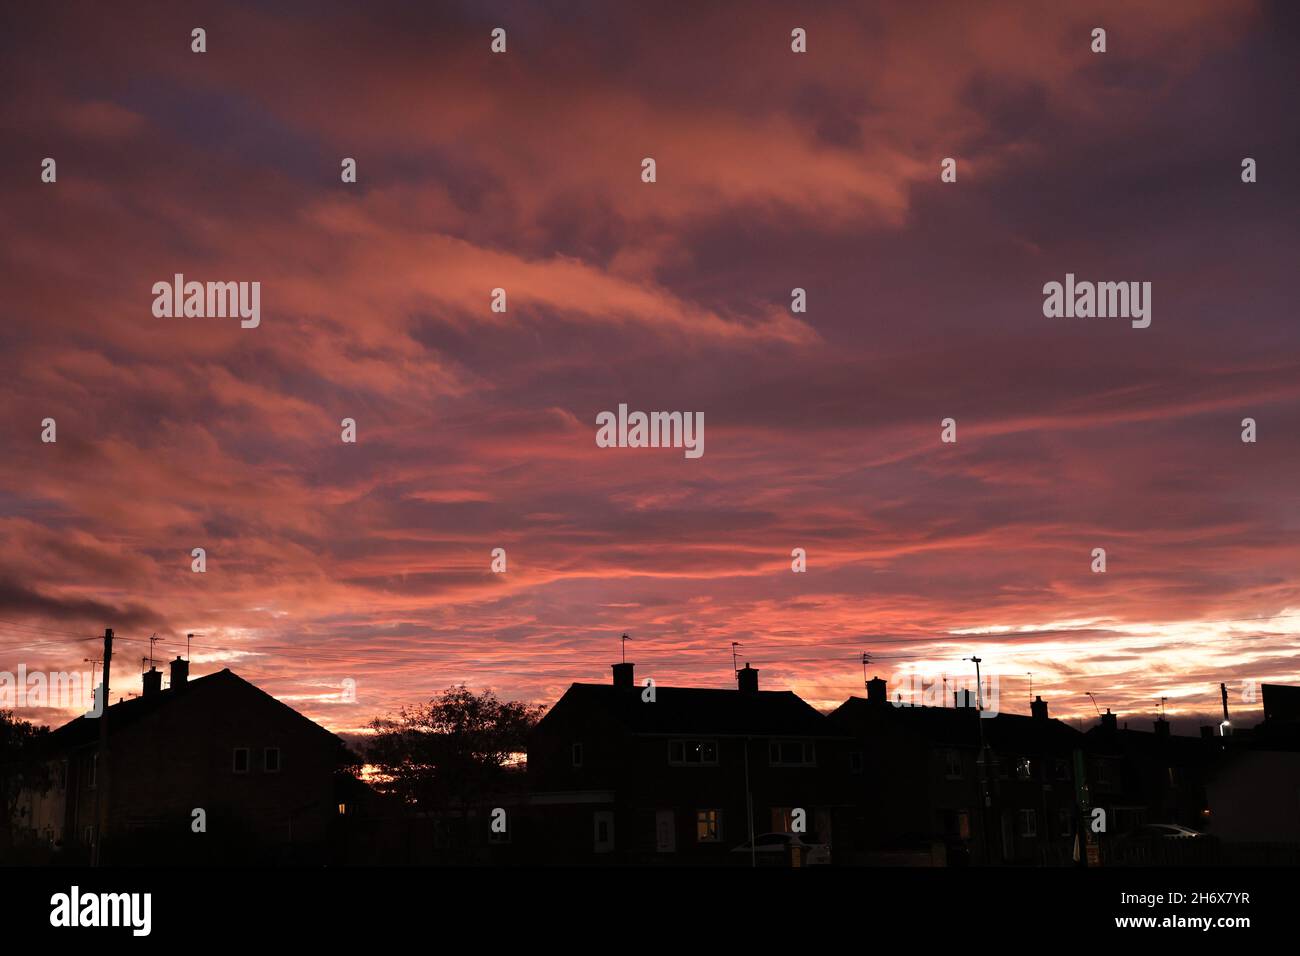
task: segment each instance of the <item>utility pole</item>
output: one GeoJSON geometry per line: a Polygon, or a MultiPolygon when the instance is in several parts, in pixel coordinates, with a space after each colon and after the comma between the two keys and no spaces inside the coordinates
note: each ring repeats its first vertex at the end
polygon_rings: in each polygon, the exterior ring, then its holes
{"type": "Polygon", "coordinates": [[[96,810],[95,840],[92,849],[92,866],[100,866],[102,858],[102,846],[109,808],[108,791],[109,780],[108,733],[108,723],[111,663],[113,643],[113,629],[105,628],[103,659],[103,677],[98,704],[100,724],[95,776],[96,788],[95,804],[96,810]]]}
{"type": "Polygon", "coordinates": [[[980,664],[983,660],[977,656],[973,656],[964,660],[975,662],[977,674],[977,683],[976,687],[977,695],[977,711],[982,712],[983,708],[982,703],[982,692],[980,672],[980,664]]]}
{"type": "Polygon", "coordinates": [[[991,843],[988,822],[988,811],[991,805],[991,798],[989,790],[987,750],[982,714],[982,690],[979,664],[983,661],[977,655],[964,659],[975,663],[977,674],[977,720],[979,736],[979,753],[977,765],[981,795],[981,818],[985,856],[985,862],[991,864],[992,858],[991,843]]]}
{"type": "Polygon", "coordinates": [[[750,789],[749,770],[749,750],[750,738],[746,737],[743,742],[744,750],[744,766],[749,845],[751,850],[751,867],[756,868],[757,864],[754,828],[752,793],[750,789]]]}

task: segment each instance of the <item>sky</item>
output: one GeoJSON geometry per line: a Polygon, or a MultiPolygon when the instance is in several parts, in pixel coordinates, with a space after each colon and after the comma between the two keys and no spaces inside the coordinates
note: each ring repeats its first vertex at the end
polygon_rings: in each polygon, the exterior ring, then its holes
{"type": "MultiPolygon", "coordinates": [[[[973,654],[998,682],[1001,710],[1026,712],[1031,686],[1061,718],[1095,719],[1095,703],[1144,728],[1161,703],[1183,734],[1217,714],[1221,681],[1241,722],[1259,718],[1254,682],[1300,682],[1300,334],[1293,295],[1300,203],[1296,177],[1300,15],[1290,3],[1178,2],[792,4],[749,1],[668,10],[660,3],[184,3],[4,5],[0,20],[0,670],[85,670],[106,626],[116,631],[112,698],[136,691],[152,634],[160,662],[190,649],[193,677],[228,667],[334,731],[348,733],[456,683],[546,705],[574,681],[607,682],[624,633],[639,683],[732,687],[732,641],[767,689],[792,689],[823,710],[862,690],[865,676],[969,677],[973,654]],[[1070,273],[1085,281],[1151,282],[1151,320],[1045,317],[1043,286],[1070,273]],[[619,407],[704,414],[704,450],[597,447],[596,417],[619,407]],[[261,320],[154,316],[153,283],[186,280],[260,282],[261,320]],[[791,51],[792,29],[806,30],[807,53],[791,51]],[[356,159],[357,182],[342,182],[343,158],[356,159]],[[1257,161],[1257,182],[1242,182],[1243,158],[1257,161]],[[940,181],[943,159],[956,159],[956,182],[940,181]],[[506,289],[506,312],[491,311],[493,288],[506,289]]],[[[27,708],[20,715],[57,725],[75,708],[27,708]]]]}

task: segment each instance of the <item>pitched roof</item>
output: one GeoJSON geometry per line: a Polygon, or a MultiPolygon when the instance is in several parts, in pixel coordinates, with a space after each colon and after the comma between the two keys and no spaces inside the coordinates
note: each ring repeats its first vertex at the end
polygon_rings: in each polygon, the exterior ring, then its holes
{"type": "Polygon", "coordinates": [[[745,691],[656,686],[654,703],[641,701],[642,688],[596,684],[574,683],[538,725],[544,727],[551,715],[576,709],[599,715],[620,725],[629,733],[646,734],[696,733],[729,736],[833,736],[836,732],[823,715],[791,691],[745,691]]]}
{"type": "MultiPolygon", "coordinates": [[[[152,694],[124,700],[107,708],[110,734],[114,734],[148,716],[168,707],[180,697],[200,698],[225,687],[238,686],[260,695],[336,740],[343,747],[343,740],[295,710],[227,669],[187,681],[184,691],[171,688],[152,694]]],[[[46,739],[48,748],[56,751],[70,749],[96,742],[99,738],[101,718],[91,718],[83,715],[52,731],[46,739]]]]}
{"type": "Polygon", "coordinates": [[[979,746],[982,723],[984,739],[989,747],[1002,752],[1056,750],[1080,746],[1083,738],[1079,731],[1054,718],[1045,719],[1022,714],[1000,713],[993,717],[980,717],[976,709],[918,706],[896,706],[876,704],[859,697],[851,697],[830,715],[830,720],[840,727],[856,730],[900,730],[922,736],[938,745],[979,746]]]}
{"type": "Polygon", "coordinates": [[[1207,751],[1207,742],[1204,738],[1184,735],[1160,734],[1150,731],[1122,728],[1112,729],[1095,725],[1083,735],[1090,750],[1097,753],[1140,752],[1178,756],[1185,759],[1197,759],[1207,751]]]}

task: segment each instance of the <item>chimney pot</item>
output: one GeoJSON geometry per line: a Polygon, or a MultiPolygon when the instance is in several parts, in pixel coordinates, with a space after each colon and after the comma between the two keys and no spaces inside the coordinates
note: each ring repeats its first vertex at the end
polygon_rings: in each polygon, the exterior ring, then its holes
{"type": "Polygon", "coordinates": [[[173,691],[178,692],[186,690],[189,662],[183,659],[179,656],[170,663],[170,686],[173,691]]]}
{"type": "Polygon", "coordinates": [[[634,663],[629,662],[611,664],[613,675],[613,686],[624,688],[632,688],[635,686],[634,675],[634,663]]]}
{"type": "Polygon", "coordinates": [[[1170,724],[1165,718],[1157,718],[1154,722],[1154,730],[1156,735],[1166,737],[1170,735],[1170,724]]]}
{"type": "Polygon", "coordinates": [[[887,701],[887,682],[877,676],[867,682],[868,702],[873,705],[884,705],[887,701]]]}
{"type": "Polygon", "coordinates": [[[757,693],[758,689],[758,670],[752,668],[747,661],[745,667],[737,672],[738,687],[741,692],[750,693],[757,693]]]}
{"type": "Polygon", "coordinates": [[[146,697],[151,697],[161,692],[162,672],[155,667],[151,665],[150,669],[142,675],[142,679],[143,691],[142,696],[146,697]]]}
{"type": "Polygon", "coordinates": [[[1031,715],[1035,718],[1043,720],[1048,720],[1048,703],[1042,700],[1041,695],[1037,695],[1035,700],[1031,704],[1031,715]]]}
{"type": "Polygon", "coordinates": [[[1105,730],[1113,732],[1117,730],[1117,715],[1113,714],[1108,707],[1105,714],[1101,715],[1099,726],[1105,730]]]}

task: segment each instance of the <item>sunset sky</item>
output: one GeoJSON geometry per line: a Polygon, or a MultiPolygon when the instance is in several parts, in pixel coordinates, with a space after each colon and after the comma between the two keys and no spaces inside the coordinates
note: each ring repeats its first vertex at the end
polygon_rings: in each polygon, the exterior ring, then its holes
{"type": "MultiPolygon", "coordinates": [[[[573,681],[607,681],[625,630],[639,681],[731,687],[731,641],[769,689],[792,689],[822,709],[862,691],[862,651],[875,655],[868,674],[969,674],[971,653],[999,678],[1002,710],[1027,711],[1028,675],[1057,717],[1089,717],[1096,701],[1143,728],[1163,696],[1180,733],[1217,711],[1220,680],[1246,724],[1259,715],[1239,694],[1244,681],[1300,682],[1300,327],[1293,293],[1300,243],[1296,5],[1203,0],[1140,3],[309,3],[5,4],[0,28],[0,670],[87,668],[105,626],[117,630],[113,698],[136,690],[151,633],[170,659],[194,631],[193,677],[227,667],[339,733],[456,683],[549,704],[573,681]],[[1069,273],[1088,280],[1152,282],[1152,322],[1044,317],[1042,286],[1069,273]],[[154,318],[152,285],[182,272],[188,280],[261,282],[260,327],[225,318],[154,318]],[[703,412],[706,450],[597,448],[595,418],[618,408],[703,412]],[[507,289],[508,312],[489,311],[492,288],[507,289]],[[792,28],[807,30],[808,53],[790,52],[792,28]],[[957,159],[957,182],[939,182],[942,158],[957,159]],[[342,158],[357,159],[358,182],[340,182],[342,158]],[[1107,53],[1090,52],[1092,28],[1107,29],[1107,53]],[[1242,158],[1258,161],[1258,183],[1241,182],[1242,158]],[[357,444],[340,441],[342,418],[357,420],[357,444]],[[792,288],[807,289],[807,313],[790,311],[792,288]],[[508,572],[491,573],[492,548],[507,550],[508,572]],[[192,28],[207,30],[207,53],[191,53],[192,28]],[[957,420],[957,443],[939,441],[943,418],[957,420]],[[193,547],[206,548],[208,572],[191,572],[193,547]],[[508,31],[505,55],[488,48],[496,26],[508,31]],[[1242,443],[1242,418],[1257,420],[1258,442],[1242,443]],[[807,573],[791,572],[794,547],[807,549],[807,573]],[[41,442],[42,419],[57,420],[57,443],[41,442]],[[656,159],[657,182],[641,182],[642,158],[656,159]],[[57,160],[57,182],[41,182],[43,158],[57,160]],[[1089,570],[1096,547],[1107,550],[1106,574],[1089,570]]],[[[71,714],[27,709],[22,716],[59,724],[71,714]]]]}

